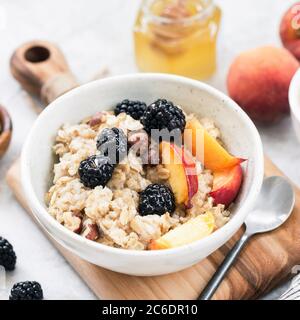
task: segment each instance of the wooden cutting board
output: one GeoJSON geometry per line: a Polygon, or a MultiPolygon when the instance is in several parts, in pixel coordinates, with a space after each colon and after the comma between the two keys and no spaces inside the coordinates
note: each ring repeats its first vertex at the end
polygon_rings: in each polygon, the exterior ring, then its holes
{"type": "MultiPolygon", "coordinates": [[[[254,299],[267,292],[288,276],[295,265],[300,264],[300,190],[295,187],[296,197],[296,204],[290,219],[279,229],[273,232],[257,236],[250,241],[240,256],[237,262],[219,288],[214,296],[214,299],[254,299]]],[[[50,240],[98,297],[102,299],[196,299],[227,253],[239,237],[239,232],[229,242],[203,261],[192,267],[183,271],[169,275],[153,277],[137,277],[124,275],[109,271],[86,262],[63,248],[51,238],[50,240]]],[[[50,102],[58,96],[76,85],[75,81],[59,49],[48,42],[30,42],[17,49],[11,60],[11,67],[13,75],[27,91],[40,95],[45,102],[50,102]]],[[[28,213],[33,216],[24,196],[20,182],[19,162],[17,161],[8,172],[7,181],[18,200],[28,213]]],[[[265,163],[265,176],[283,175],[279,170],[267,157],[265,163]]]]}
{"type": "MultiPolygon", "coordinates": [[[[267,292],[288,276],[295,265],[300,264],[300,190],[295,187],[296,197],[296,205],[290,218],[279,230],[253,238],[241,254],[236,264],[232,269],[215,294],[214,299],[222,300],[226,299],[254,299],[267,292]]],[[[53,240],[49,238],[70,264],[99,298],[104,299],[196,299],[223,259],[238,238],[238,233],[233,239],[205,260],[190,268],[180,272],[164,276],[148,277],[136,277],[124,275],[103,269],[85,261],[66,250],[53,240]]],[[[8,172],[7,181],[18,200],[28,213],[33,217],[31,211],[28,206],[21,187],[19,162],[17,161],[8,172]]],[[[265,176],[283,175],[273,163],[265,158],[265,176]]]]}

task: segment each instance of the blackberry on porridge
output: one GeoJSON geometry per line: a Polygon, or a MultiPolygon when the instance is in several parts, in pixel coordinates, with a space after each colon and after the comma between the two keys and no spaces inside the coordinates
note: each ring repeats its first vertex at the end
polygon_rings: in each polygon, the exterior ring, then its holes
{"type": "Polygon", "coordinates": [[[220,131],[211,119],[205,118],[198,119],[195,115],[185,113],[180,107],[169,101],[160,99],[147,106],[145,102],[126,100],[116,104],[114,111],[99,112],[78,124],[65,124],[58,130],[53,149],[57,159],[53,169],[53,183],[46,196],[49,214],[68,229],[92,241],[119,248],[138,250],[152,250],[174,248],[204,238],[228,222],[230,218],[230,209],[240,190],[243,175],[241,165],[244,160],[231,155],[223,145],[220,131]],[[153,130],[160,133],[159,138],[153,138],[153,130]],[[170,133],[165,137],[162,132],[170,133]]]}

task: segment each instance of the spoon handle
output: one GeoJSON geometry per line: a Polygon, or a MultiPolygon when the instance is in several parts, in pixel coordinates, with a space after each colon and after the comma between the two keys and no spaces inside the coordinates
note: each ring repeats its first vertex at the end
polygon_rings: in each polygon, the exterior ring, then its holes
{"type": "Polygon", "coordinates": [[[239,254],[251,236],[246,233],[244,233],[240,240],[237,242],[225,258],[224,260],[216,272],[207,285],[198,298],[198,300],[210,300],[219,286],[222,281],[229,270],[235,261],[239,254]]]}

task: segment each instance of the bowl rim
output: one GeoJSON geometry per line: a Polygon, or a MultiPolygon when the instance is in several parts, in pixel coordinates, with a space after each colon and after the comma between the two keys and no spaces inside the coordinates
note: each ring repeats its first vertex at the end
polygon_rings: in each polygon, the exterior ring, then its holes
{"type": "Polygon", "coordinates": [[[75,247],[82,245],[87,246],[93,250],[101,250],[108,253],[129,256],[159,257],[169,255],[178,254],[189,251],[193,251],[198,247],[206,247],[210,244],[220,242],[220,238],[227,239],[231,235],[233,230],[238,230],[236,226],[240,227],[244,221],[259,193],[263,181],[264,169],[264,160],[262,143],[257,129],[246,113],[230,98],[227,95],[207,84],[199,81],[175,75],[152,73],[134,73],[132,74],[120,75],[93,81],[75,88],[61,96],[47,106],[34,123],[29,133],[22,150],[21,159],[21,179],[23,188],[25,195],[34,214],[41,225],[45,223],[40,221],[40,216],[54,229],[59,233],[62,239],[67,239],[72,240],[75,247]],[[224,101],[226,106],[233,108],[243,120],[247,123],[249,131],[256,142],[256,157],[254,167],[255,171],[253,183],[245,200],[235,216],[230,219],[228,223],[207,237],[179,247],[161,250],[135,250],[111,247],[85,238],[78,234],[74,233],[66,228],[53,218],[41,204],[33,189],[30,177],[30,171],[26,160],[31,148],[31,142],[35,134],[39,122],[46,118],[63,103],[76,93],[77,94],[84,95],[87,88],[97,87],[103,84],[109,85],[117,80],[122,81],[126,84],[126,80],[137,79],[142,78],[148,80],[160,80],[176,82],[198,87],[198,88],[209,92],[220,100],[224,101]]]}
{"type": "Polygon", "coordinates": [[[294,75],[291,81],[289,88],[289,98],[290,108],[293,116],[300,122],[300,101],[298,93],[299,93],[300,87],[300,68],[299,68],[294,75]]]}

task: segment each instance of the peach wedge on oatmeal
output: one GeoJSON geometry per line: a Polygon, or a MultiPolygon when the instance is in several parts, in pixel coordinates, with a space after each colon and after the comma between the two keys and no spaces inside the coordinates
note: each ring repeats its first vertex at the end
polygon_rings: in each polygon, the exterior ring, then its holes
{"type": "Polygon", "coordinates": [[[241,167],[242,166],[238,165],[231,168],[220,171],[214,172],[213,177],[214,175],[213,186],[212,190],[209,195],[214,199],[214,205],[223,204],[227,207],[234,201],[237,196],[242,184],[243,176],[243,172],[241,167]]]}
{"type": "Polygon", "coordinates": [[[169,182],[172,188],[177,204],[185,204],[187,208],[191,208],[191,200],[198,190],[198,179],[196,171],[196,164],[193,158],[187,150],[172,143],[166,142],[162,142],[160,146],[161,152],[162,162],[165,167],[169,172],[169,182]]]}
{"type": "Polygon", "coordinates": [[[224,148],[221,145],[215,138],[210,135],[196,118],[191,118],[186,124],[184,137],[184,141],[186,146],[198,160],[202,162],[206,168],[213,171],[217,171],[232,167],[241,163],[245,160],[243,159],[237,158],[228,153],[228,151],[224,148]]]}
{"type": "Polygon", "coordinates": [[[182,246],[188,244],[206,237],[210,235],[214,231],[215,227],[215,222],[214,215],[208,211],[207,213],[200,215],[177,227],[156,240],[152,240],[149,245],[149,250],[157,250],[174,248],[182,246]]]}

